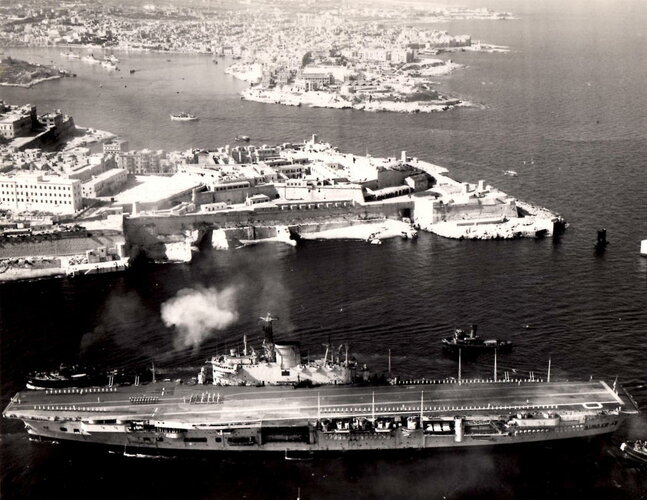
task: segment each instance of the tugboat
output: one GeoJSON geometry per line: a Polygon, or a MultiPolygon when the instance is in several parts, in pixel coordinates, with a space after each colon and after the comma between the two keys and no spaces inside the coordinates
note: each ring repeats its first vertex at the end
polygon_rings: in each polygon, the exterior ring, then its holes
{"type": "Polygon", "coordinates": [[[87,387],[95,385],[105,385],[108,381],[107,374],[99,373],[94,369],[78,365],[74,365],[68,366],[62,363],[58,369],[48,372],[36,372],[29,375],[27,381],[26,388],[34,390],[87,387]]]}
{"type": "Polygon", "coordinates": [[[485,340],[476,335],[477,325],[471,325],[469,333],[462,329],[456,328],[452,337],[442,339],[443,347],[454,352],[459,349],[463,349],[467,352],[479,352],[493,350],[508,350],[512,348],[512,341],[492,339],[485,340]]]}
{"type": "Polygon", "coordinates": [[[155,381],[155,365],[150,368],[140,368],[132,370],[108,370],[80,365],[67,365],[62,363],[57,369],[47,372],[33,372],[28,375],[26,387],[31,390],[43,390],[77,388],[94,387],[117,384],[125,386],[155,381]]]}
{"type": "Polygon", "coordinates": [[[634,459],[642,462],[647,464],[647,442],[645,441],[638,440],[634,441],[623,442],[620,446],[620,450],[624,452],[628,456],[634,459]]]}
{"type": "Polygon", "coordinates": [[[175,114],[171,114],[170,116],[171,120],[178,121],[195,121],[199,119],[196,115],[194,115],[184,112],[180,112],[182,113],[175,114]]]}

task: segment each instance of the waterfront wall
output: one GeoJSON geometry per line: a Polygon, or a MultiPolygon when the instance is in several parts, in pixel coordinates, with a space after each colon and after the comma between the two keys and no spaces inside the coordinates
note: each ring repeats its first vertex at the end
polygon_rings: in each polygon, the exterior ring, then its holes
{"type": "Polygon", "coordinates": [[[287,226],[296,232],[300,231],[292,228],[315,223],[323,225],[334,223],[338,227],[352,225],[353,221],[389,218],[396,219],[410,216],[413,206],[412,201],[397,203],[377,203],[365,205],[349,204],[316,209],[314,204],[300,204],[305,208],[286,209],[270,208],[212,213],[198,213],[182,215],[168,215],[162,216],[142,215],[125,219],[124,229],[129,248],[129,255],[134,256],[141,255],[152,260],[168,260],[167,247],[182,241],[190,245],[199,245],[206,236],[210,237],[213,230],[226,229],[228,239],[262,239],[276,236],[275,226],[287,226]]]}
{"type": "Polygon", "coordinates": [[[508,201],[489,200],[485,202],[478,198],[472,199],[466,203],[457,203],[447,204],[435,199],[422,199],[416,201],[415,210],[415,220],[422,226],[433,224],[440,222],[448,222],[466,220],[472,220],[490,218],[503,218],[501,217],[513,218],[519,216],[515,201],[511,199],[508,201]]]}
{"type": "Polygon", "coordinates": [[[124,238],[122,234],[116,231],[103,231],[98,232],[93,232],[83,236],[47,239],[34,237],[22,240],[18,239],[13,240],[8,238],[0,241],[0,259],[8,259],[35,256],[64,256],[84,254],[87,250],[93,250],[99,247],[115,248],[120,244],[124,244],[124,238]]]}

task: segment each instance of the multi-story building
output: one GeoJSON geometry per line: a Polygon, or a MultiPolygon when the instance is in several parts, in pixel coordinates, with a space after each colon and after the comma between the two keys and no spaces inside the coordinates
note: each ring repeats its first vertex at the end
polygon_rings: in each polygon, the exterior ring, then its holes
{"type": "Polygon", "coordinates": [[[70,132],[74,127],[74,122],[72,117],[65,115],[59,110],[55,110],[54,112],[44,114],[39,116],[38,119],[41,125],[48,129],[53,131],[54,137],[57,138],[70,132]]]}
{"type": "Polygon", "coordinates": [[[118,153],[127,152],[129,143],[128,143],[127,139],[116,138],[111,141],[107,142],[103,144],[103,153],[118,153]]]}
{"type": "Polygon", "coordinates": [[[39,121],[47,128],[60,128],[63,122],[64,117],[60,110],[56,110],[55,112],[47,113],[39,116],[39,121]]]}
{"type": "Polygon", "coordinates": [[[139,151],[121,152],[116,155],[116,160],[118,168],[126,169],[130,174],[141,175],[152,174],[167,173],[168,165],[164,160],[165,155],[162,150],[152,151],[148,149],[139,151]]]}
{"type": "Polygon", "coordinates": [[[15,211],[38,211],[62,214],[72,214],[82,208],[81,182],[76,179],[70,179],[50,176],[22,174],[24,175],[0,175],[0,208],[15,211]]]}
{"type": "Polygon", "coordinates": [[[334,78],[330,72],[308,72],[300,71],[295,80],[295,86],[303,89],[307,91],[324,88],[334,83],[334,78]]]}
{"type": "Polygon", "coordinates": [[[94,176],[100,175],[102,173],[106,170],[106,165],[102,154],[94,154],[86,157],[68,158],[68,162],[64,163],[65,167],[64,172],[65,170],[64,176],[71,179],[77,179],[83,182],[90,180],[94,176]]]}
{"type": "Polygon", "coordinates": [[[92,199],[111,194],[116,191],[127,182],[128,171],[125,169],[111,169],[104,172],[90,180],[82,184],[82,198],[92,199]]]}
{"type": "Polygon", "coordinates": [[[7,106],[3,104],[2,108],[4,111],[0,113],[0,136],[8,139],[12,139],[23,136],[29,133],[37,122],[36,115],[36,107],[31,105],[26,105],[21,107],[13,106],[7,106]]]}

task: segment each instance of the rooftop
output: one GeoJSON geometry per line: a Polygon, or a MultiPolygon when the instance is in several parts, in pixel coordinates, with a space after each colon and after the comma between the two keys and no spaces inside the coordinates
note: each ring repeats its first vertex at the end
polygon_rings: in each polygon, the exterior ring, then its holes
{"type": "Polygon", "coordinates": [[[135,176],[135,184],[115,196],[115,203],[124,204],[136,202],[150,203],[164,200],[175,195],[185,192],[202,185],[201,183],[187,176],[175,176],[171,177],[155,176],[135,176]]]}

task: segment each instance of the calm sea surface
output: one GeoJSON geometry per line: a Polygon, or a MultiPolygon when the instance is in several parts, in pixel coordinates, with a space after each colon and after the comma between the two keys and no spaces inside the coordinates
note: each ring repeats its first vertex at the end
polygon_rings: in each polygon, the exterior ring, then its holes
{"type": "MultiPolygon", "coordinates": [[[[515,350],[499,359],[500,369],[543,374],[551,357],[554,377],[619,379],[647,407],[647,260],[639,256],[639,241],[647,237],[647,41],[645,37],[647,6],[644,2],[550,2],[541,4],[508,2],[487,6],[516,12],[522,19],[507,22],[465,21],[443,24],[442,29],[513,48],[510,54],[451,54],[452,59],[468,67],[438,81],[441,88],[479,105],[429,116],[281,107],[241,101],[236,94],[246,85],[224,74],[225,60],[216,64],[207,56],[119,53],[121,73],[61,58],[59,49],[5,49],[5,54],[43,63],[55,62],[79,75],[26,89],[0,88],[0,98],[12,103],[32,102],[42,112],[59,108],[72,115],[78,125],[109,130],[129,139],[131,148],[179,149],[230,144],[238,133],[249,135],[256,144],[303,140],[313,133],[347,151],[390,157],[402,151],[448,167],[457,180],[484,179],[511,194],[558,211],[572,224],[560,239],[478,242],[448,240],[422,233],[416,242],[394,240],[377,247],[357,242],[306,242],[295,248],[271,245],[228,252],[203,251],[190,265],[151,266],[127,274],[0,285],[1,405],[23,386],[27,372],[66,360],[129,368],[154,361],[161,370],[192,376],[213,351],[236,344],[245,332],[256,335],[259,316],[269,311],[279,316],[277,336],[301,341],[314,354],[331,335],[333,343],[349,342],[354,355],[378,371],[386,369],[388,348],[393,352],[393,371],[404,376],[454,377],[457,363],[441,354],[440,339],[455,327],[477,322],[483,335],[513,339],[515,350]],[[175,331],[161,322],[160,307],[184,288],[235,286],[239,321],[225,332],[215,333],[197,349],[174,349],[175,331]],[[610,244],[603,256],[593,253],[597,228],[607,227],[610,244]],[[181,110],[201,115],[198,123],[171,122],[168,114],[181,110]],[[520,172],[516,179],[502,175],[508,168],[520,172]]],[[[552,497],[647,498],[647,472],[623,460],[616,449],[623,439],[647,437],[647,424],[641,415],[608,439],[527,447],[387,455],[357,455],[287,463],[280,457],[217,457],[163,460],[128,458],[103,451],[30,443],[19,422],[1,421],[2,498],[296,498],[299,487],[303,498],[548,498],[552,497]]],[[[485,358],[464,365],[465,377],[490,375],[493,359],[485,358]]]]}

